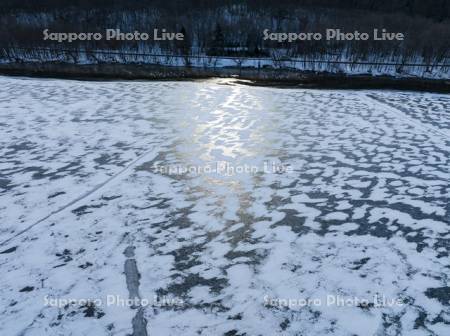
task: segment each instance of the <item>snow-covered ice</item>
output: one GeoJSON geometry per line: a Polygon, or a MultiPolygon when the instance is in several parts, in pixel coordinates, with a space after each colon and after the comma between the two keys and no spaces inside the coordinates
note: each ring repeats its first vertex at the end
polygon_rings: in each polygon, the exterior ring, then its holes
{"type": "Polygon", "coordinates": [[[450,132],[450,95],[388,91],[344,91],[247,87],[223,80],[191,82],[91,82],[0,77],[0,335],[276,335],[450,335],[450,132]],[[106,302],[112,297],[139,299],[141,306],[106,302]],[[93,305],[80,302],[57,306],[56,299],[92,300],[93,305]]]}

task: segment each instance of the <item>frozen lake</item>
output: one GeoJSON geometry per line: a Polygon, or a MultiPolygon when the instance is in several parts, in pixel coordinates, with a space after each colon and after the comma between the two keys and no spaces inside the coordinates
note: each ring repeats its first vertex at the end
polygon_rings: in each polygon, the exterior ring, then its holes
{"type": "Polygon", "coordinates": [[[0,77],[0,335],[289,335],[450,335],[450,95],[383,91],[346,91],[263,88],[238,85],[224,79],[199,82],[88,82],[0,77]]]}

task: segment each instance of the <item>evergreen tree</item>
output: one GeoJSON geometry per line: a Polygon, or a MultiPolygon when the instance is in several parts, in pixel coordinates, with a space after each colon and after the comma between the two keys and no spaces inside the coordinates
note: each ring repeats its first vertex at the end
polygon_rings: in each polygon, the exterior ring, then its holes
{"type": "Polygon", "coordinates": [[[220,24],[217,23],[214,32],[213,43],[212,47],[214,56],[215,55],[221,55],[224,53],[225,43],[225,39],[220,24]]]}

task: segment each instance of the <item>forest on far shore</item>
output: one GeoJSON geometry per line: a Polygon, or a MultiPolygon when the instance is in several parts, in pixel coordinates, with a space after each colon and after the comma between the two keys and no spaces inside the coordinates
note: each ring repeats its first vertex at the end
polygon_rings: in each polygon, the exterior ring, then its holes
{"type": "Polygon", "coordinates": [[[450,1],[446,0],[282,0],[275,1],[263,0],[180,0],[173,1],[153,0],[81,0],[73,1],[49,0],[3,0],[0,16],[0,53],[2,57],[13,58],[20,54],[21,48],[40,48],[81,50],[97,50],[162,54],[243,57],[310,57],[351,60],[390,61],[448,62],[450,46],[450,1]],[[43,30],[47,29],[52,32],[103,32],[108,28],[117,28],[124,32],[142,31],[147,32],[164,28],[170,32],[182,32],[185,36],[184,42],[174,41],[78,41],[70,43],[61,43],[43,40],[43,30]],[[263,39],[263,31],[267,29],[272,32],[323,32],[328,28],[351,32],[357,31],[372,33],[374,29],[385,29],[391,32],[402,32],[405,36],[404,41],[328,41],[277,42],[263,39]]]}

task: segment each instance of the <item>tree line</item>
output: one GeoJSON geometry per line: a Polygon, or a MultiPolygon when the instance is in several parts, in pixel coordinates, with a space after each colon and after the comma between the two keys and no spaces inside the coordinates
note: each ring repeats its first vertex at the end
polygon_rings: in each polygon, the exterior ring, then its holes
{"type": "Polygon", "coordinates": [[[111,50],[132,52],[165,53],[189,55],[272,57],[279,59],[286,57],[298,57],[367,60],[442,62],[449,58],[450,24],[450,1],[446,0],[284,0],[187,0],[77,0],[73,1],[49,0],[3,0],[0,16],[0,46],[4,55],[19,54],[12,52],[16,48],[37,48],[97,50],[111,50]],[[117,28],[123,31],[152,31],[154,27],[173,32],[183,32],[185,41],[78,41],[67,44],[43,40],[43,29],[55,32],[101,32],[108,28],[117,28]],[[374,28],[405,33],[405,41],[307,41],[292,43],[263,40],[264,29],[276,32],[323,32],[328,28],[337,28],[347,32],[372,32],[374,28]]]}

